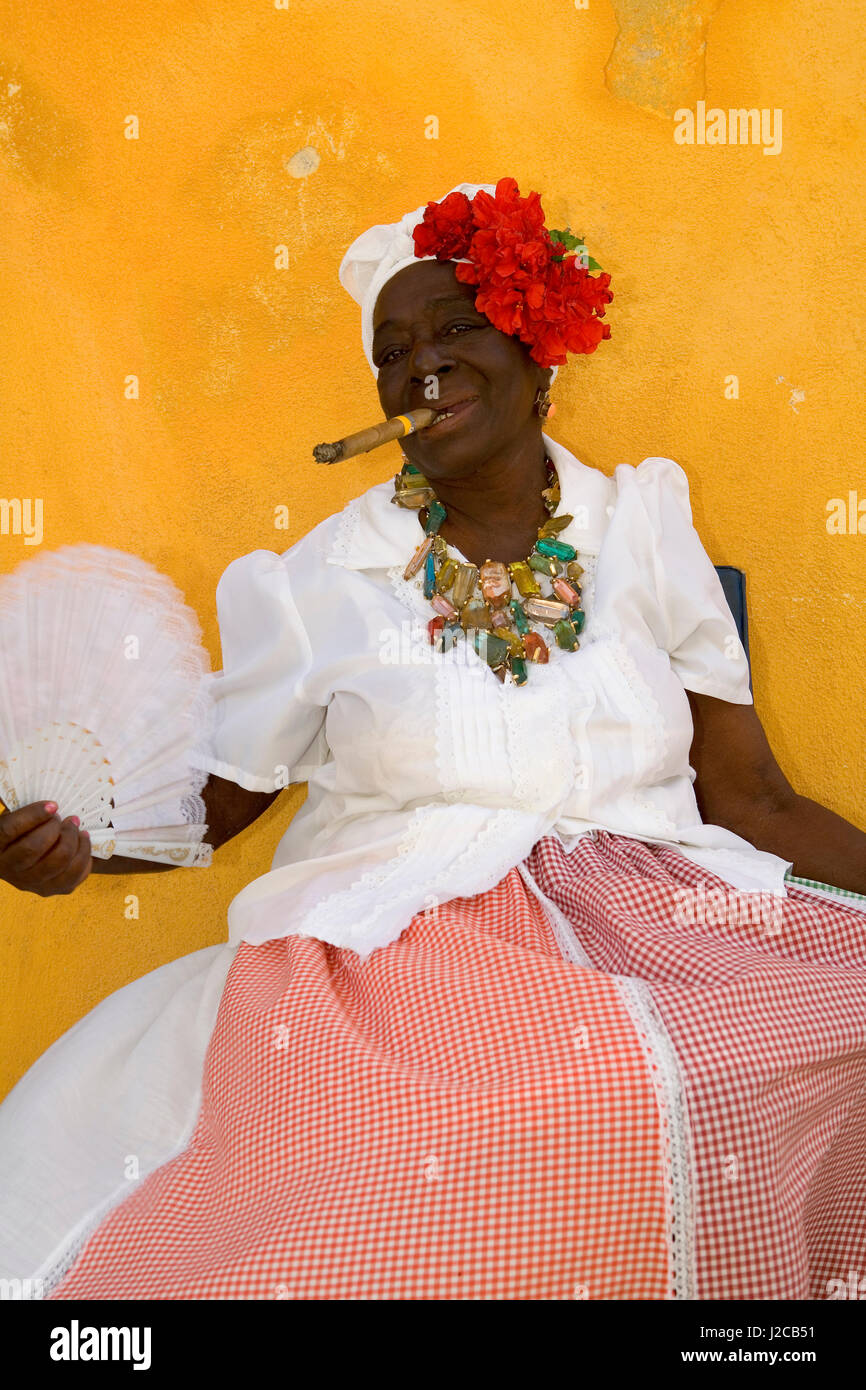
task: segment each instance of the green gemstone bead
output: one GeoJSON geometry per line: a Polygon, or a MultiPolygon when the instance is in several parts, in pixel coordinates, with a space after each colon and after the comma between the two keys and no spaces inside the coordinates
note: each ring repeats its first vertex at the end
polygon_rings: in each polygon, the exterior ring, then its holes
{"type": "Polygon", "coordinates": [[[522,685],[527,683],[527,668],[525,658],[521,657],[513,656],[511,660],[510,666],[513,682],[518,685],[522,685]]]}
{"type": "Polygon", "coordinates": [[[425,535],[431,535],[436,533],[447,515],[447,511],[444,505],[437,498],[429,504],[427,520],[425,528],[425,535]]]}
{"type": "Polygon", "coordinates": [[[416,474],[421,472],[415,464],[408,462],[403,465],[402,472],[409,474],[416,474]]]}
{"type": "Polygon", "coordinates": [[[540,554],[564,561],[575,560],[577,553],[576,549],[568,543],[550,538],[538,538],[535,548],[540,554]]]}
{"type": "Polygon", "coordinates": [[[477,653],[492,667],[500,666],[507,657],[509,650],[509,643],[491,632],[476,629],[473,639],[473,644],[477,653]]]}
{"type": "Polygon", "coordinates": [[[569,620],[565,619],[561,619],[554,625],[553,630],[558,646],[563,649],[569,651],[573,651],[578,645],[577,633],[569,620]]]}
{"type": "Polygon", "coordinates": [[[425,561],[424,584],[423,592],[426,599],[431,599],[435,591],[435,579],[436,575],[435,566],[435,558],[432,549],[427,556],[425,561]]]}
{"type": "Polygon", "coordinates": [[[558,562],[550,557],[533,552],[528,558],[528,563],[531,569],[550,577],[556,577],[560,571],[560,566],[558,562]]]}
{"type": "Polygon", "coordinates": [[[575,629],[578,634],[582,632],[585,626],[586,616],[585,611],[576,607],[571,610],[570,620],[575,629]]]}
{"type": "Polygon", "coordinates": [[[518,631],[521,635],[526,633],[530,630],[528,620],[522,605],[519,600],[514,599],[509,603],[509,608],[513,616],[515,625],[518,631]]]}

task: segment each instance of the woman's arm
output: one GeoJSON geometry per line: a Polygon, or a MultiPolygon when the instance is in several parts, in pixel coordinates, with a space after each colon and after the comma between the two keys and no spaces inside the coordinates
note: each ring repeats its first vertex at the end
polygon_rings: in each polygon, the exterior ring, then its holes
{"type": "MultiPolygon", "coordinates": [[[[207,831],[202,839],[217,848],[242,831],[261,815],[280,792],[264,793],[248,791],[231,781],[210,774],[202,792],[206,808],[207,831]]],[[[92,872],[106,874],[125,874],[160,871],[177,867],[172,865],[113,855],[108,860],[92,859],[92,872]]]]}
{"type": "Polygon", "coordinates": [[[822,805],[796,793],[779,768],[753,705],[739,705],[686,690],[695,727],[689,762],[696,772],[695,793],[702,820],[729,829],[758,848],[792,861],[794,874],[866,894],[866,833],[822,805]]]}

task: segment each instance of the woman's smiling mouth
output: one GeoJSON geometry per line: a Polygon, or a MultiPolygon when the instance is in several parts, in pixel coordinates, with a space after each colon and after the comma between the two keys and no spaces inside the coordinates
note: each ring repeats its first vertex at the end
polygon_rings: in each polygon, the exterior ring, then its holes
{"type": "Polygon", "coordinates": [[[426,435],[434,431],[441,433],[450,429],[455,422],[460,422],[465,414],[480,400],[477,395],[458,400],[451,404],[439,406],[439,414],[434,422],[417,433],[426,435]]]}

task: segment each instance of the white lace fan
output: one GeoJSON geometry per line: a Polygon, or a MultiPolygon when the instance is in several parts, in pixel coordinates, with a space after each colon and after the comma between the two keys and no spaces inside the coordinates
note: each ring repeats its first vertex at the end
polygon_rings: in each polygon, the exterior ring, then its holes
{"type": "Polygon", "coordinates": [[[0,798],[9,810],[40,800],[56,800],[60,816],[77,815],[90,834],[94,857],[118,855],[188,866],[205,866],[211,862],[212,847],[204,842],[205,808],[200,792],[208,775],[189,764],[190,749],[208,738],[211,717],[207,681],[210,665],[197,618],[171,580],[139,557],[99,546],[79,544],[36,555],[0,580],[0,798]]]}

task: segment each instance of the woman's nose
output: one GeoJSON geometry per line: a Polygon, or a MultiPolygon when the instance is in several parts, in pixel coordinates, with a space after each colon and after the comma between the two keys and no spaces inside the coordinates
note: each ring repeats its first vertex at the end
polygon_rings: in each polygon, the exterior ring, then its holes
{"type": "Polygon", "coordinates": [[[454,357],[434,339],[425,337],[415,341],[408,355],[408,365],[410,373],[414,376],[422,378],[446,372],[455,366],[454,357]]]}

